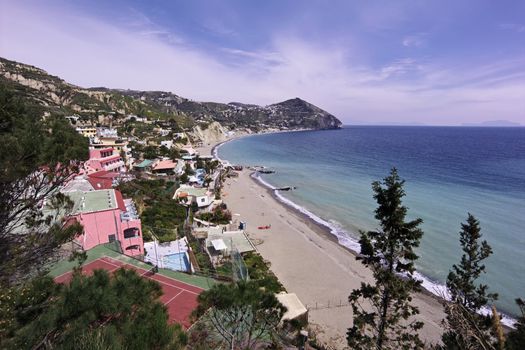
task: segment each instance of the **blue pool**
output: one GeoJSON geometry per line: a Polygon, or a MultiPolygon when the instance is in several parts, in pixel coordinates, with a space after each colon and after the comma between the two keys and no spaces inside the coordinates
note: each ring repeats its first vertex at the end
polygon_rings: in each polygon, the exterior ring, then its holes
{"type": "Polygon", "coordinates": [[[175,253],[177,254],[168,255],[164,256],[164,259],[163,264],[165,268],[168,268],[173,270],[180,271],[191,272],[191,266],[186,253],[175,253]]]}

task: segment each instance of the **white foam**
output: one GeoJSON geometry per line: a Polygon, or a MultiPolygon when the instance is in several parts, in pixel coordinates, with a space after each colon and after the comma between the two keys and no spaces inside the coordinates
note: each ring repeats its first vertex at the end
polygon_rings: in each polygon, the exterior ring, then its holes
{"type": "MultiPolygon", "coordinates": [[[[315,222],[329,229],[330,233],[337,237],[338,243],[356,253],[360,253],[360,245],[357,239],[353,238],[338,222],[334,221],[329,222],[316,215],[307,209],[286,198],[272,185],[267,182],[255,171],[251,176],[260,183],[274,192],[277,199],[284,204],[300,212],[308,217],[315,222]]],[[[422,287],[431,293],[439,297],[449,298],[446,286],[416,271],[414,276],[422,281],[422,287]]],[[[501,323],[509,327],[514,328],[516,320],[505,314],[501,313],[501,323]]],[[[218,150],[222,145],[232,140],[229,140],[216,146],[213,151],[213,156],[222,161],[218,156],[218,150]]],[[[484,315],[492,313],[491,312],[490,308],[484,308],[479,312],[484,315]]]]}
{"type": "MultiPolygon", "coordinates": [[[[334,221],[329,222],[316,215],[307,209],[286,198],[273,186],[262,179],[262,177],[255,172],[251,176],[263,185],[273,191],[277,199],[284,204],[300,212],[308,217],[315,222],[328,228],[333,235],[337,238],[339,243],[345,247],[356,253],[360,253],[360,245],[357,239],[353,238],[338,222],[334,221]]],[[[444,297],[449,299],[449,295],[446,286],[443,284],[433,280],[416,271],[414,277],[422,281],[422,287],[431,293],[439,297],[444,297]]],[[[514,327],[516,320],[505,314],[501,314],[501,323],[509,327],[515,328],[514,327]]],[[[492,311],[486,307],[479,312],[484,315],[491,314],[492,311]]]]}
{"type": "Polygon", "coordinates": [[[228,142],[232,141],[234,139],[231,139],[220,143],[214,147],[213,148],[211,153],[212,153],[213,158],[214,158],[222,162],[223,161],[225,161],[219,157],[218,152],[219,148],[221,147],[228,142]]]}

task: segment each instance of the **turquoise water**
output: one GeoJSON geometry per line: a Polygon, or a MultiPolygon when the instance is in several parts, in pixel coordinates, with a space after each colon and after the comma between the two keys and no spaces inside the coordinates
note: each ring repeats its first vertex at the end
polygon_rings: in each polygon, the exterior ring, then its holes
{"type": "Polygon", "coordinates": [[[368,127],[358,126],[339,130],[258,135],[244,138],[224,144],[218,149],[219,157],[235,164],[268,166],[276,170],[275,174],[261,175],[261,179],[272,187],[297,186],[297,191],[279,193],[282,199],[330,227],[341,243],[356,250],[356,232],[378,228],[373,214],[376,204],[372,197],[371,182],[385,177],[392,166],[396,166],[400,174],[406,181],[406,195],[404,203],[409,207],[409,218],[420,217],[424,220],[423,228],[425,232],[419,251],[418,270],[424,276],[426,288],[437,293],[452,265],[459,261],[461,254],[458,238],[460,226],[470,212],[480,220],[483,234],[493,248],[494,254],[486,261],[487,273],[481,281],[490,285],[490,290],[499,293],[500,299],[496,304],[502,311],[514,315],[518,312],[513,299],[525,296],[525,159],[525,128],[397,127],[368,127]]]}
{"type": "Polygon", "coordinates": [[[177,254],[166,255],[164,258],[164,267],[172,269],[172,270],[189,272],[191,271],[190,264],[190,263],[187,257],[186,253],[175,253],[177,254]]]}

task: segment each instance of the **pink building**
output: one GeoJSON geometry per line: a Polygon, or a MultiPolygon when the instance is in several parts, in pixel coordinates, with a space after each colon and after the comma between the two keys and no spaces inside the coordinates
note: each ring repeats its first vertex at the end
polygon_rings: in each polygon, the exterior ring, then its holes
{"type": "Polygon", "coordinates": [[[141,226],[141,222],[131,199],[124,200],[120,192],[114,189],[98,190],[88,192],[80,191],[67,193],[74,203],[72,218],[83,225],[83,233],[74,240],[86,250],[91,249],[96,246],[102,244],[116,241],[120,246],[123,253],[130,256],[144,255],[144,250],[141,226]]]}
{"type": "Polygon", "coordinates": [[[126,171],[125,163],[119,153],[110,147],[111,148],[93,149],[89,149],[89,160],[85,161],[84,168],[88,174],[101,171],[109,171],[122,172],[126,171]]]}

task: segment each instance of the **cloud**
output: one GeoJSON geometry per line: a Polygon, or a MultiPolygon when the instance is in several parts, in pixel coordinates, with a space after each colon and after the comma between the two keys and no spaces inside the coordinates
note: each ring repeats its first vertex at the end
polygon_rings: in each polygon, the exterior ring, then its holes
{"type": "Polygon", "coordinates": [[[20,6],[11,6],[1,22],[0,51],[4,57],[39,66],[68,81],[83,86],[101,86],[147,90],[167,90],[191,99],[224,102],[237,101],[249,103],[268,104],[295,97],[301,97],[329,111],[347,122],[353,120],[367,120],[375,122],[416,121],[432,124],[455,124],[498,118],[524,123],[525,103],[522,97],[525,86],[522,57],[483,65],[454,65],[440,64],[427,60],[405,57],[389,60],[378,67],[366,63],[366,47],[343,47],[331,43],[306,40],[296,35],[278,33],[262,48],[254,50],[232,47],[207,50],[193,46],[190,39],[150,23],[150,19],[138,16],[133,26],[122,26],[85,16],[47,11],[30,11],[20,6]]]}
{"type": "Polygon", "coordinates": [[[406,47],[421,47],[425,45],[426,43],[426,38],[427,34],[425,33],[419,33],[413,35],[405,36],[402,41],[402,45],[406,47]]]}

